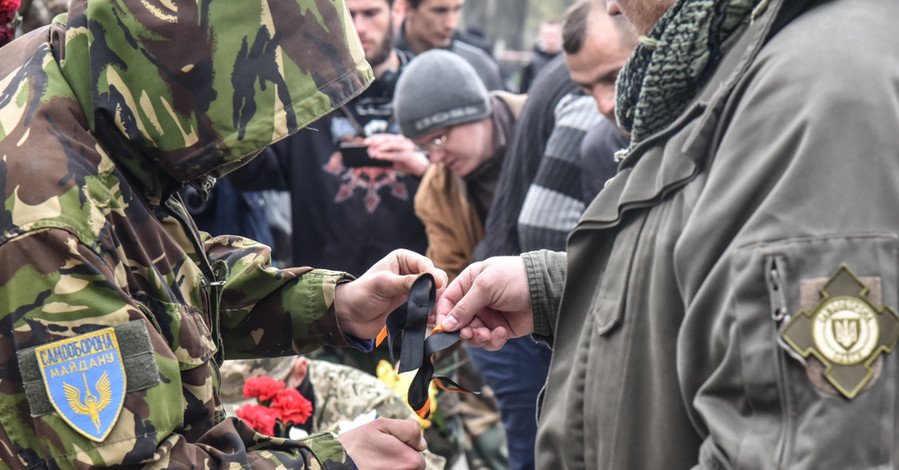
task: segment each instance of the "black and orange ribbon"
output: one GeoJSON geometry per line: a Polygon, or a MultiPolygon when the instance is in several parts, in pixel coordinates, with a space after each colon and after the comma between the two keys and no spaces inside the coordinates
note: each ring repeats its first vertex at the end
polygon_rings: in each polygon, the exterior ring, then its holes
{"type": "Polygon", "coordinates": [[[378,336],[377,341],[379,346],[386,337],[391,360],[394,360],[394,351],[398,341],[402,342],[399,363],[399,373],[418,370],[411,383],[408,393],[408,402],[418,416],[424,419],[428,418],[431,408],[428,391],[431,381],[444,390],[457,392],[474,393],[462,387],[448,377],[434,374],[434,355],[454,345],[459,339],[459,332],[444,332],[439,324],[426,338],[428,314],[433,310],[436,300],[436,290],[434,278],[431,274],[423,273],[415,280],[410,290],[406,304],[400,306],[388,316],[385,327],[378,336]]]}

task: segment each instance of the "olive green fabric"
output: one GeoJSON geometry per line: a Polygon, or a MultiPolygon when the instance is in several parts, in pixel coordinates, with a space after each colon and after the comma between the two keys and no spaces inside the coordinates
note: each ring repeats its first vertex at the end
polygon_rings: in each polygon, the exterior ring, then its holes
{"type": "Polygon", "coordinates": [[[765,11],[742,32],[692,102],[669,126],[636,146],[583,215],[568,240],[567,253],[534,252],[525,258],[534,308],[541,335],[552,337],[553,358],[540,409],[536,467],[542,469],[776,469],[899,468],[899,455],[894,451],[899,423],[899,359],[895,351],[878,357],[879,373],[851,401],[830,386],[820,360],[802,360],[779,334],[790,317],[814,310],[822,300],[821,288],[845,265],[872,290],[881,285],[882,301],[870,300],[874,308],[899,306],[899,238],[899,187],[895,183],[899,162],[896,131],[899,127],[899,50],[889,41],[899,10],[896,0],[825,0],[821,1],[771,0],[765,11]]]}
{"type": "Polygon", "coordinates": [[[261,468],[353,468],[341,445],[328,434],[300,442],[259,436],[237,419],[225,417],[218,394],[217,361],[224,357],[295,354],[325,344],[348,346],[331,308],[336,282],[348,277],[343,273],[303,268],[280,270],[271,267],[269,248],[237,237],[210,238],[198,232],[175,192],[187,182],[210,179],[241,165],[267,145],[294,132],[357,95],[373,78],[342,1],[213,2],[117,0],[72,0],[68,14],[0,49],[0,184],[5,202],[0,212],[0,424],[0,454],[4,468],[101,468],[117,465],[160,468],[214,468],[229,466],[261,468]],[[87,440],[55,412],[36,416],[26,393],[17,352],[131,322],[142,323],[152,349],[125,370],[126,380],[156,369],[157,384],[125,393],[121,411],[103,442],[87,440]]]}

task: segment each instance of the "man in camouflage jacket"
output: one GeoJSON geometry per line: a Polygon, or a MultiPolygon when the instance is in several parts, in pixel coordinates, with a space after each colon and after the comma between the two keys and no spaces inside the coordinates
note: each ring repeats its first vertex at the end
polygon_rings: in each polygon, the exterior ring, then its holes
{"type": "Polygon", "coordinates": [[[393,252],[356,281],[342,273],[306,268],[272,269],[268,247],[236,237],[211,238],[198,232],[175,192],[187,182],[207,188],[214,179],[243,164],[267,145],[296,131],[360,93],[372,78],[342,1],[214,2],[113,0],[72,0],[67,18],[28,34],[0,50],[0,180],[5,201],[0,218],[0,468],[99,468],[119,465],[152,468],[353,468],[359,463],[396,468],[421,468],[423,444],[417,422],[375,422],[360,434],[318,435],[299,442],[258,435],[236,418],[226,418],[220,399],[217,363],[226,358],[297,354],[322,344],[369,348],[386,315],[403,301],[415,274],[434,269],[428,260],[406,251],[393,252]]]}

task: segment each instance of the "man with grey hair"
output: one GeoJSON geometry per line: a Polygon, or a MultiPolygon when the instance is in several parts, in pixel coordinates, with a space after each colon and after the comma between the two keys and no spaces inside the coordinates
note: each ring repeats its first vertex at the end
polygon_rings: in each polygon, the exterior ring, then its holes
{"type": "Polygon", "coordinates": [[[899,358],[894,350],[899,339],[899,273],[896,264],[899,200],[899,152],[894,131],[899,127],[899,52],[888,34],[899,10],[894,0],[608,0],[608,12],[625,16],[643,37],[617,79],[616,118],[631,137],[616,175],[591,204],[568,239],[567,253],[540,251],[473,264],[452,283],[438,303],[434,320],[474,345],[496,350],[509,338],[531,334],[553,347],[553,360],[542,403],[536,452],[539,468],[637,468],[752,469],[897,468],[899,358]]]}

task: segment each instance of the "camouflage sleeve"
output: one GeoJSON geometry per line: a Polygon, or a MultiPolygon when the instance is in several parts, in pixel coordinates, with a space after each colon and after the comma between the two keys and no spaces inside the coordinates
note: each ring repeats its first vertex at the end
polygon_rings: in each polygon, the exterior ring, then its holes
{"type": "Polygon", "coordinates": [[[341,469],[354,467],[339,442],[329,435],[317,435],[304,442],[275,439],[258,434],[238,419],[224,419],[216,391],[217,376],[211,360],[215,347],[199,311],[191,305],[153,301],[125,291],[128,267],[117,255],[115,246],[101,246],[97,251],[79,242],[74,233],[59,229],[44,229],[21,234],[0,244],[0,289],[4,293],[0,325],[0,468],[92,469],[123,465],[152,468],[216,468],[233,465],[256,469],[303,468],[341,469]]]}
{"type": "Polygon", "coordinates": [[[270,249],[266,246],[244,238],[232,236],[220,236],[206,240],[207,254],[212,262],[218,280],[224,282],[220,299],[220,334],[225,358],[233,359],[301,354],[324,345],[369,349],[369,343],[353,341],[341,333],[333,307],[335,288],[339,282],[354,279],[346,273],[305,267],[279,269],[271,266],[270,249]]]}

